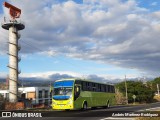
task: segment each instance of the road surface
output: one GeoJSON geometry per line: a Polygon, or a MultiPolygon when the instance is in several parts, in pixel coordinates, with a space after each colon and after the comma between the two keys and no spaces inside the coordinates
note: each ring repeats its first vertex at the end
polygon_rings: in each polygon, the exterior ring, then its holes
{"type": "MultiPolygon", "coordinates": [[[[37,120],[58,120],[56,119],[63,120],[107,120],[114,119],[121,120],[119,119],[126,120],[133,120],[136,116],[138,117],[139,115],[150,116],[157,116],[157,114],[160,118],[160,102],[156,102],[158,103],[154,103],[145,105],[125,106],[114,106],[107,109],[98,108],[94,110],[89,109],[85,111],[78,110],[64,111],[34,111],[27,111],[7,111],[12,113],[10,114],[17,113],[13,115],[15,116],[14,117],[19,115],[20,116],[15,118],[5,117],[1,117],[0,120],[4,119],[7,120],[11,119],[14,120],[21,120],[22,118],[22,112],[23,114],[23,119],[28,120],[32,120],[30,119],[37,120]],[[29,117],[31,118],[27,118],[27,115],[29,115],[33,113],[43,117],[39,118],[32,118],[32,116],[29,117]],[[26,118],[25,116],[26,114],[26,118]]],[[[2,112],[1,110],[0,116],[2,116],[2,112]]]]}

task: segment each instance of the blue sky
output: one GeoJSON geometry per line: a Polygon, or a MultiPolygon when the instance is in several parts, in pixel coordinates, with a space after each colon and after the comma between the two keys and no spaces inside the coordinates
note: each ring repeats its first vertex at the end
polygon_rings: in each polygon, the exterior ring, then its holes
{"type": "Polygon", "coordinates": [[[4,1],[2,0],[0,2],[1,6],[0,9],[0,13],[3,13],[2,5],[4,1]]]}
{"type": "Polygon", "coordinates": [[[149,9],[151,11],[156,11],[160,9],[159,7],[160,3],[160,1],[158,0],[137,0],[138,3],[140,7],[143,7],[149,9]]]}
{"type": "MultiPolygon", "coordinates": [[[[74,75],[74,73],[80,74],[81,76],[86,75],[95,75],[103,77],[106,79],[123,78],[126,73],[129,78],[147,76],[145,77],[158,76],[159,67],[158,62],[160,57],[159,52],[158,30],[159,24],[158,20],[160,17],[160,7],[159,9],[160,1],[158,0],[114,0],[116,1],[108,0],[104,1],[94,0],[83,0],[85,1],[77,0],[72,1],[64,0],[57,0],[53,1],[49,0],[45,1],[41,0],[37,3],[34,1],[20,0],[22,1],[10,0],[9,2],[21,8],[22,10],[22,14],[21,18],[25,23],[26,27],[21,33],[21,38],[19,43],[21,44],[22,48],[19,54],[22,59],[19,64],[19,68],[22,72],[20,76],[26,76],[23,74],[45,73],[50,72],[65,73],[74,75]],[[32,5],[28,6],[30,2],[32,5]],[[50,5],[49,8],[46,4],[50,5]]],[[[0,51],[0,75],[5,76],[8,74],[8,68],[6,67],[8,63],[8,55],[6,54],[8,50],[7,39],[7,32],[1,28],[0,51]]],[[[1,5],[0,10],[0,15],[3,16],[7,14],[7,9],[3,10],[1,5]]],[[[5,1],[1,0],[0,5],[5,1]]]]}

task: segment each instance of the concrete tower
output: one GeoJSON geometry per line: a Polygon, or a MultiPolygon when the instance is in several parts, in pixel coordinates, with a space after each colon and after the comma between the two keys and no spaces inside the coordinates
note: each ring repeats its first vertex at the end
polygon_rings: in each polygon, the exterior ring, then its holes
{"type": "Polygon", "coordinates": [[[19,18],[21,13],[21,10],[18,8],[6,2],[4,2],[4,6],[8,8],[9,8],[9,11],[11,18],[9,21],[6,21],[4,18],[4,23],[2,23],[2,28],[9,30],[9,54],[8,52],[9,58],[9,66],[8,64],[9,70],[9,102],[17,102],[18,98],[18,84],[17,86],[18,80],[18,76],[19,72],[18,67],[18,63],[20,60],[18,56],[18,51],[20,50],[20,46],[18,44],[18,39],[20,38],[20,34],[17,32],[20,30],[22,30],[26,27],[22,23],[17,21],[16,18],[19,18]]]}

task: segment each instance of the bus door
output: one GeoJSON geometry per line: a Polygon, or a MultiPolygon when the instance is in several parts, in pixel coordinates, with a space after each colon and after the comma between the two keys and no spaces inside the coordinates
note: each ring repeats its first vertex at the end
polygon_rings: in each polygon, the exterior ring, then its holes
{"type": "Polygon", "coordinates": [[[75,84],[74,91],[74,100],[76,100],[80,95],[80,86],[76,85],[75,84]]]}

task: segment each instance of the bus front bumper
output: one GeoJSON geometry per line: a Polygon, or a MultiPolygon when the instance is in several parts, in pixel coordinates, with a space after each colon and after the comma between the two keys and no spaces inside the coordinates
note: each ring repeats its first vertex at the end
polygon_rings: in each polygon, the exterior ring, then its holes
{"type": "Polygon", "coordinates": [[[68,104],[52,104],[52,109],[60,110],[69,109],[73,109],[73,105],[71,104],[66,105],[68,104]]]}

